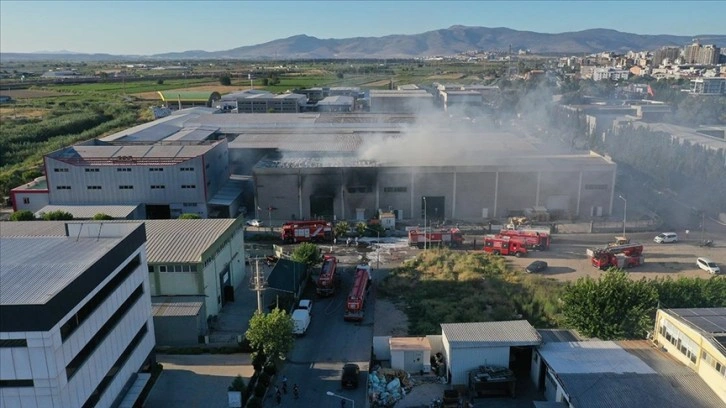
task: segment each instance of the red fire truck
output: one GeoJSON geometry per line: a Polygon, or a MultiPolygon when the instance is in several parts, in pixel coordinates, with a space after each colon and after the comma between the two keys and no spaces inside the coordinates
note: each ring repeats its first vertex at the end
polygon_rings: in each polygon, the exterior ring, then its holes
{"type": "Polygon", "coordinates": [[[448,229],[443,229],[435,230],[413,229],[408,232],[408,242],[410,246],[416,246],[420,248],[435,246],[450,246],[454,247],[461,246],[464,241],[462,232],[457,228],[452,228],[448,229]]]}
{"type": "Polygon", "coordinates": [[[549,250],[551,238],[549,234],[545,232],[534,230],[510,230],[509,229],[500,231],[499,235],[523,238],[528,249],[533,250],[549,250]]]}
{"type": "Polygon", "coordinates": [[[520,257],[527,254],[527,246],[524,239],[520,237],[516,237],[500,235],[486,235],[484,238],[484,244],[483,251],[497,255],[513,255],[517,257],[520,257]]]}
{"type": "Polygon", "coordinates": [[[314,221],[290,221],[283,224],[281,236],[283,242],[290,244],[300,242],[329,242],[333,240],[333,228],[331,223],[324,221],[312,220],[314,221]]]}
{"type": "Polygon", "coordinates": [[[358,265],[356,269],[352,290],[347,298],[345,308],[344,320],[349,321],[362,321],[364,317],[364,306],[371,278],[371,273],[370,266],[366,265],[358,265]]]}
{"type": "Polygon", "coordinates": [[[602,270],[608,269],[612,267],[621,268],[627,268],[642,265],[644,262],[643,249],[643,245],[638,243],[629,243],[629,244],[610,246],[602,248],[590,249],[587,250],[587,255],[590,256],[592,265],[602,270]]]}
{"type": "Polygon", "coordinates": [[[319,296],[329,296],[335,294],[335,289],[336,281],[338,278],[336,274],[337,270],[337,261],[336,257],[329,255],[324,255],[323,261],[320,274],[317,281],[316,291],[319,296]]]}

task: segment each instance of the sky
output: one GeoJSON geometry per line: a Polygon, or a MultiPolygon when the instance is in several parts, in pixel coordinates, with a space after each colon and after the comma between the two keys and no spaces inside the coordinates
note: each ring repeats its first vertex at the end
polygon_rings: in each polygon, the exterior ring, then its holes
{"type": "Polygon", "coordinates": [[[0,52],[17,52],[64,51],[129,55],[144,55],[192,50],[216,51],[257,44],[301,34],[322,38],[376,37],[394,34],[415,34],[459,25],[507,28],[545,33],[556,33],[596,28],[605,28],[639,34],[665,34],[691,36],[702,34],[726,34],[726,24],[719,16],[726,16],[726,1],[482,1],[309,1],[122,1],[53,1],[0,0],[0,52]]]}

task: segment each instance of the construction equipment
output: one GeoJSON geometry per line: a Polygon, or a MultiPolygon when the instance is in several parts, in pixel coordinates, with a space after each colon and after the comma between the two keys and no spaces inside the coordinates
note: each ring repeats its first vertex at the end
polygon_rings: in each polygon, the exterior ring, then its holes
{"type": "Polygon", "coordinates": [[[484,238],[484,246],[483,250],[488,253],[491,253],[497,255],[512,255],[519,257],[526,255],[528,253],[527,246],[524,239],[522,237],[501,235],[486,235],[484,238]]]}
{"type": "Polygon", "coordinates": [[[371,278],[371,270],[369,265],[358,265],[355,273],[353,287],[346,301],[345,309],[344,320],[349,321],[362,321],[364,317],[364,306],[371,278]]]}
{"type": "Polygon", "coordinates": [[[586,253],[591,259],[592,265],[602,270],[608,269],[612,267],[621,268],[627,268],[642,265],[644,262],[643,249],[643,245],[638,243],[628,243],[628,244],[613,246],[608,246],[604,248],[588,249],[586,253]]]}
{"type": "Polygon", "coordinates": [[[462,245],[464,241],[463,234],[458,228],[442,229],[435,230],[427,229],[417,229],[408,230],[408,240],[409,246],[416,246],[420,248],[436,246],[444,246],[457,247],[462,245]]]}
{"type": "Polygon", "coordinates": [[[525,229],[526,230],[502,230],[498,235],[516,237],[521,237],[525,242],[528,249],[533,250],[545,250],[549,249],[551,240],[550,234],[542,231],[525,229]]]}
{"type": "Polygon", "coordinates": [[[284,223],[282,227],[281,238],[284,242],[290,244],[300,242],[332,242],[333,238],[333,228],[331,223],[324,221],[312,220],[314,221],[291,221],[284,223]]]}
{"type": "Polygon", "coordinates": [[[335,294],[335,288],[338,278],[336,274],[337,270],[337,258],[330,255],[324,255],[323,261],[320,274],[317,281],[316,291],[319,296],[329,296],[335,294]]]}

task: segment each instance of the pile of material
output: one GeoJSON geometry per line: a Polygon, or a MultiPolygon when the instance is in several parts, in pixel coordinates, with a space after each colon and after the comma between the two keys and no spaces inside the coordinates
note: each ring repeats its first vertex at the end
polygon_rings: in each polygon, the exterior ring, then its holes
{"type": "Polygon", "coordinates": [[[392,407],[410,391],[413,385],[409,375],[406,371],[383,368],[379,369],[369,374],[369,388],[368,392],[370,401],[382,407],[392,407]]]}

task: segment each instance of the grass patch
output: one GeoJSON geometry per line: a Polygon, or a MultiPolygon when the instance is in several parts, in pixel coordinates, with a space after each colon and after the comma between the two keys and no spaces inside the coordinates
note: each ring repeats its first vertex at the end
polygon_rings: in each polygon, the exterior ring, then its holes
{"type": "Polygon", "coordinates": [[[504,258],[478,252],[472,253],[445,249],[428,251],[393,271],[382,283],[379,293],[402,306],[409,320],[409,335],[420,335],[439,333],[439,323],[475,322],[526,319],[536,327],[551,327],[556,325],[559,319],[558,300],[563,284],[554,280],[515,272],[508,267],[504,258]]]}

